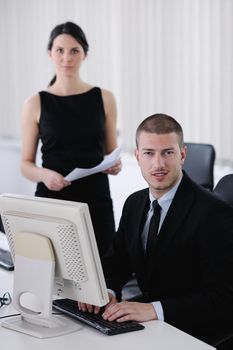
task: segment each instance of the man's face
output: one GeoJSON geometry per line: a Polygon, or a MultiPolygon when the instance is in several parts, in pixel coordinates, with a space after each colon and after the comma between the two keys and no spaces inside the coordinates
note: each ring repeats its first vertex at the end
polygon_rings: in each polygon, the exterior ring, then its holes
{"type": "Polygon", "coordinates": [[[178,181],[182,175],[182,167],[186,154],[186,146],[180,149],[177,135],[173,132],[166,134],[161,134],[149,133],[142,131],[138,138],[138,147],[134,152],[144,178],[147,182],[152,192],[156,198],[160,197],[171,189],[178,181]]]}

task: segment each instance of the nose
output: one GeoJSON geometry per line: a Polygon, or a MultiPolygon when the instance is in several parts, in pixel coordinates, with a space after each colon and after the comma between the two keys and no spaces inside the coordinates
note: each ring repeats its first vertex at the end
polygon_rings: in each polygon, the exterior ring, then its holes
{"type": "Polygon", "coordinates": [[[156,152],[153,158],[153,166],[156,168],[160,168],[164,166],[164,160],[162,155],[158,152],[156,152]]]}
{"type": "Polygon", "coordinates": [[[65,53],[63,57],[63,58],[65,62],[70,62],[72,59],[71,55],[69,54],[71,53],[65,53]]]}

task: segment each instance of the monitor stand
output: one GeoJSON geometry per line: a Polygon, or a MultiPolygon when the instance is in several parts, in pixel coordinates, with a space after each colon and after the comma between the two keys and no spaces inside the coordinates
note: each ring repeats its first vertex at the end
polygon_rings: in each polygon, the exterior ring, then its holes
{"type": "Polygon", "coordinates": [[[20,332],[39,338],[47,338],[59,336],[77,331],[82,328],[73,320],[61,315],[52,315],[52,299],[54,279],[55,269],[55,259],[51,242],[47,237],[31,233],[23,233],[21,232],[14,235],[15,255],[15,265],[13,295],[13,304],[16,310],[20,312],[21,316],[9,320],[2,323],[2,326],[20,332]],[[40,311],[34,309],[36,303],[40,311]]]}

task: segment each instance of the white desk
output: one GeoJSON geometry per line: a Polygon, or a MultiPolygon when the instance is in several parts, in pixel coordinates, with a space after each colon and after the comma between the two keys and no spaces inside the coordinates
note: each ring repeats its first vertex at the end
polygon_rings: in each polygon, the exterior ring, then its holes
{"type": "MultiPolygon", "coordinates": [[[[54,338],[44,339],[39,339],[14,331],[0,327],[0,339],[1,345],[4,350],[39,350],[43,349],[56,350],[72,349],[83,350],[103,350],[107,349],[116,350],[122,349],[133,350],[145,349],[146,350],[152,349],[165,350],[210,350],[214,348],[187,334],[175,328],[164,322],[157,321],[145,322],[145,329],[140,331],[112,336],[106,336],[88,326],[84,326],[81,330],[71,334],[54,338]]],[[[13,284],[13,273],[0,268],[0,295],[7,291],[11,293],[13,284]]],[[[7,315],[16,313],[12,305],[8,306],[3,306],[0,310],[0,317],[7,315]]],[[[0,322],[4,320],[0,318],[0,322]]]]}

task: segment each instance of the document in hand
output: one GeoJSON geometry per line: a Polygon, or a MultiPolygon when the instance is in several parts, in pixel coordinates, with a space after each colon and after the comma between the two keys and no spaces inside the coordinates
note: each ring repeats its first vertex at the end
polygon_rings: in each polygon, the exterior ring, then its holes
{"type": "Polygon", "coordinates": [[[69,181],[73,181],[77,179],[91,175],[95,173],[103,171],[111,167],[116,164],[116,162],[120,159],[121,147],[117,147],[113,152],[105,156],[103,161],[95,167],[91,168],[83,169],[85,168],[76,168],[68,174],[65,178],[65,179],[69,181]]]}

